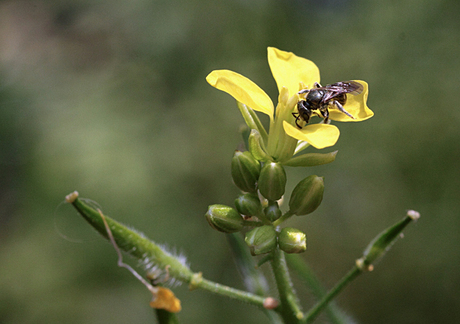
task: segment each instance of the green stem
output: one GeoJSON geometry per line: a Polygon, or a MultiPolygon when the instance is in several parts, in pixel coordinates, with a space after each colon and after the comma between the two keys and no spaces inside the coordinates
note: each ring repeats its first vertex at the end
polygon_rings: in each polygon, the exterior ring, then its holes
{"type": "Polygon", "coordinates": [[[273,226],[275,226],[275,227],[279,225],[286,220],[294,215],[295,214],[290,211],[288,211],[277,220],[273,222],[273,226]]]}
{"type": "Polygon", "coordinates": [[[294,291],[286,263],[284,252],[277,248],[273,253],[272,267],[277,285],[279,293],[281,303],[280,308],[281,315],[286,323],[300,323],[304,316],[301,310],[297,296],[294,291]]]}
{"type": "Polygon", "coordinates": [[[261,222],[265,225],[272,225],[272,223],[266,216],[263,212],[262,212],[255,216],[257,216],[257,217],[260,221],[261,222]]]}
{"type": "Polygon", "coordinates": [[[353,280],[360,274],[364,271],[355,265],[326,295],[307,313],[304,322],[308,324],[313,322],[313,321],[328,304],[335,296],[339,293],[353,280]]]}
{"type": "Polygon", "coordinates": [[[261,308],[264,308],[263,304],[265,299],[265,297],[258,296],[254,294],[223,285],[203,278],[195,283],[197,284],[193,284],[193,288],[195,287],[204,289],[217,294],[231,298],[257,306],[261,308]]]}

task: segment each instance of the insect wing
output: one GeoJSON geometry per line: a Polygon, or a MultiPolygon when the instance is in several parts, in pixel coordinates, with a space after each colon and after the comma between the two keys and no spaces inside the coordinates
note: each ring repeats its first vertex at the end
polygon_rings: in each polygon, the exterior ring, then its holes
{"type": "Polygon", "coordinates": [[[325,87],[327,90],[340,93],[349,93],[355,95],[362,93],[363,89],[364,89],[362,85],[360,83],[353,81],[347,81],[343,82],[339,82],[329,85],[325,87]]]}

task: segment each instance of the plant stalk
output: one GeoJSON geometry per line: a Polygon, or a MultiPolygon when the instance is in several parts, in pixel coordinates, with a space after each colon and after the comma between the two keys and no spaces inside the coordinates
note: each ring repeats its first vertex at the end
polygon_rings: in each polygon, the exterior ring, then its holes
{"type": "Polygon", "coordinates": [[[300,307],[298,298],[294,290],[289,274],[284,253],[278,247],[273,253],[273,258],[271,263],[278,289],[281,303],[280,308],[281,315],[284,321],[289,324],[300,323],[304,316],[300,307]]]}

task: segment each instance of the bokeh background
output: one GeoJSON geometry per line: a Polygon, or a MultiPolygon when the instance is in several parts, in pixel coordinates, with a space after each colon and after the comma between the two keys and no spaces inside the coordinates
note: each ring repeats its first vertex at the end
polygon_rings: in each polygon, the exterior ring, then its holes
{"type": "MultiPolygon", "coordinates": [[[[309,249],[302,255],[329,288],[351,267],[372,237],[404,216],[407,209],[419,210],[422,216],[371,273],[358,278],[336,301],[358,323],[453,323],[460,317],[460,216],[460,130],[459,83],[460,59],[460,2],[439,0],[365,1],[238,0],[104,1],[21,1],[0,1],[0,323],[155,323],[148,292],[125,270],[117,267],[114,249],[90,229],[70,207],[59,203],[73,190],[100,203],[105,213],[144,232],[149,237],[187,255],[191,267],[209,279],[244,289],[224,235],[211,229],[203,217],[209,203],[232,204],[237,192],[230,179],[230,159],[241,138],[238,131],[243,121],[231,97],[210,87],[204,79],[212,69],[232,69],[252,79],[276,101],[277,91],[266,60],[266,46],[274,46],[312,60],[319,66],[323,84],[352,79],[366,80],[370,87],[369,105],[376,115],[365,123],[340,123],[341,137],[334,149],[340,150],[335,163],[306,170],[288,169],[290,189],[307,174],[325,176],[326,190],[322,206],[310,216],[290,220],[288,224],[307,232],[309,249]]],[[[181,323],[267,323],[264,315],[253,307],[182,286],[174,290],[182,302],[181,323]]],[[[306,309],[313,301],[307,290],[296,283],[306,309]]]]}

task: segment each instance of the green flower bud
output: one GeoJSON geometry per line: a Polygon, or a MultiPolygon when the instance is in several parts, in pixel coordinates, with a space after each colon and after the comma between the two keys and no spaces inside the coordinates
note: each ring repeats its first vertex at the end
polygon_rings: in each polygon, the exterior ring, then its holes
{"type": "Polygon", "coordinates": [[[280,199],[283,195],[285,191],[286,181],[286,174],[284,169],[281,164],[273,162],[265,164],[262,169],[260,175],[258,184],[260,193],[267,199],[273,201],[280,199]]]}
{"type": "Polygon", "coordinates": [[[306,249],[306,234],[299,230],[294,228],[287,227],[282,229],[278,237],[280,249],[287,253],[303,253],[306,249]]]}
{"type": "Polygon", "coordinates": [[[259,162],[255,159],[249,151],[242,152],[240,151],[236,151],[232,159],[231,168],[231,172],[233,180],[236,186],[241,190],[245,192],[253,192],[253,193],[257,191],[257,183],[259,176],[261,167],[259,162]]]}
{"type": "Polygon", "coordinates": [[[261,214],[262,208],[260,201],[260,200],[257,194],[246,193],[241,195],[234,201],[237,211],[241,214],[247,216],[257,216],[261,214]]]}
{"type": "Polygon", "coordinates": [[[219,231],[227,233],[232,233],[240,231],[243,227],[243,219],[239,213],[234,209],[228,206],[215,204],[217,205],[210,205],[206,214],[205,215],[207,220],[211,227],[219,231]]]}
{"type": "Polygon", "coordinates": [[[291,195],[289,203],[290,211],[292,214],[301,215],[305,215],[310,213],[317,209],[322,201],[324,189],[324,183],[323,178],[315,175],[311,175],[300,182],[297,185],[294,189],[291,195]]]}
{"type": "Polygon", "coordinates": [[[246,233],[245,240],[250,249],[251,255],[257,255],[272,252],[276,247],[277,243],[277,239],[276,232],[273,226],[269,225],[263,225],[265,226],[258,227],[246,233]]]}
{"type": "Polygon", "coordinates": [[[264,212],[267,218],[268,219],[272,222],[280,218],[282,214],[281,210],[280,210],[277,202],[271,202],[269,206],[264,209],[264,212]]]}
{"type": "Polygon", "coordinates": [[[252,129],[248,139],[248,150],[253,154],[254,158],[260,161],[269,161],[272,159],[271,158],[266,151],[266,149],[261,137],[257,130],[253,129],[252,129]]]}

